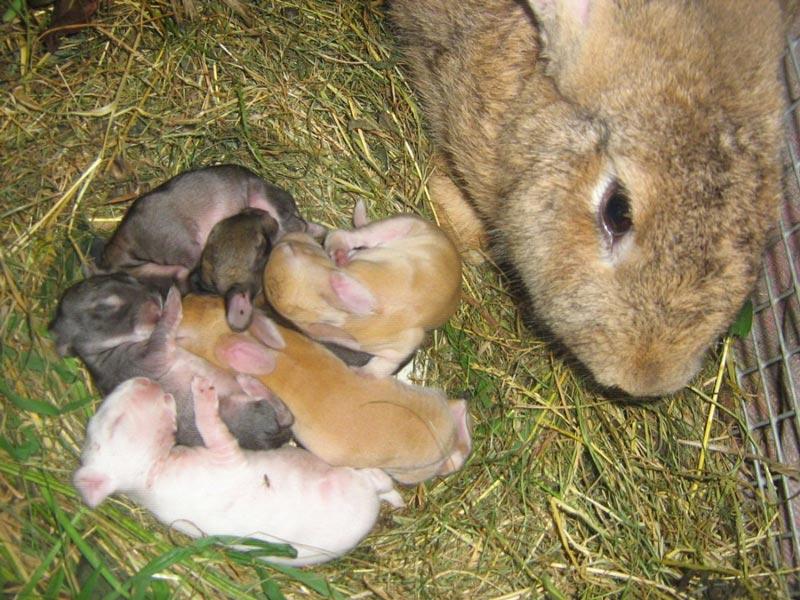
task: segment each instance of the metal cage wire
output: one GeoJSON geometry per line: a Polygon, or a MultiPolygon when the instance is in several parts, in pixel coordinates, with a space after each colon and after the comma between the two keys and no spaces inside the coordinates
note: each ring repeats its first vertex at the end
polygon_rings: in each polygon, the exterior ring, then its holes
{"type": "Polygon", "coordinates": [[[753,297],[753,325],[749,336],[736,345],[736,368],[739,385],[748,393],[742,405],[749,433],[747,443],[752,454],[764,459],[754,461],[755,480],[767,501],[775,504],[779,513],[770,533],[772,558],[776,572],[785,574],[782,579],[787,597],[800,599],[800,483],[795,472],[800,464],[800,339],[798,331],[800,320],[800,287],[798,275],[800,268],[800,128],[800,38],[789,38],[783,71],[789,107],[783,119],[786,145],[784,184],[785,192],[781,204],[778,226],[765,253],[763,270],[753,297]],[[790,468],[782,471],[781,464],[790,468]]]}

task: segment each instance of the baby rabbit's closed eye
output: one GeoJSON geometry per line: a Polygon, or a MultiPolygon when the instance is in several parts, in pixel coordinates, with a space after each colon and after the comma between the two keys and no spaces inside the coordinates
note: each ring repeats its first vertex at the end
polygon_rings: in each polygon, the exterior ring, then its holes
{"type": "Polygon", "coordinates": [[[774,222],[779,194],[779,119],[783,101],[777,69],[782,51],[782,16],[777,2],[733,3],[717,0],[678,3],[665,0],[488,0],[445,3],[434,0],[396,0],[391,8],[440,156],[455,184],[445,200],[458,229],[469,231],[463,217],[473,213],[494,236],[494,251],[519,274],[537,317],[585,364],[599,383],[638,396],[658,396],[678,390],[697,372],[706,351],[734,317],[753,286],[768,227],[774,222]]]}

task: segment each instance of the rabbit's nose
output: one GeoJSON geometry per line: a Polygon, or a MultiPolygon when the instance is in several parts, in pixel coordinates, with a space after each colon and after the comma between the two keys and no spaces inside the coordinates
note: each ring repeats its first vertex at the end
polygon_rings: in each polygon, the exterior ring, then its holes
{"type": "Polygon", "coordinates": [[[620,339],[607,338],[604,345],[605,351],[599,360],[596,354],[590,354],[578,358],[584,360],[595,381],[604,388],[602,392],[606,397],[624,402],[629,401],[653,399],[673,394],[684,387],[687,383],[701,368],[706,346],[693,340],[680,340],[683,344],[677,344],[675,339],[662,335],[643,336],[636,344],[631,345],[628,338],[620,339]],[[681,351],[675,351],[679,345],[681,351]]]}
{"type": "Polygon", "coordinates": [[[651,358],[647,357],[645,352],[645,356],[635,357],[627,369],[623,367],[612,385],[633,398],[641,400],[669,395],[683,388],[699,369],[702,355],[698,357],[692,356],[658,356],[651,358]]]}

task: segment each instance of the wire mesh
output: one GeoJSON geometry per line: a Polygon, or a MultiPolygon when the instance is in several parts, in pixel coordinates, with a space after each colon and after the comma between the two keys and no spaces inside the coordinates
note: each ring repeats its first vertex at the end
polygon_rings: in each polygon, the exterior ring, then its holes
{"type": "Polygon", "coordinates": [[[763,458],[754,463],[756,482],[768,500],[775,503],[779,510],[770,535],[775,569],[786,574],[784,579],[787,597],[800,599],[800,484],[796,471],[800,464],[800,337],[798,330],[800,319],[800,286],[797,279],[800,266],[800,101],[800,38],[792,38],[787,41],[787,50],[784,71],[788,103],[784,126],[786,145],[784,183],[785,194],[781,205],[778,227],[765,253],[763,271],[753,298],[753,325],[748,338],[740,342],[736,349],[737,376],[742,389],[751,393],[743,406],[749,432],[752,453],[763,458]]]}

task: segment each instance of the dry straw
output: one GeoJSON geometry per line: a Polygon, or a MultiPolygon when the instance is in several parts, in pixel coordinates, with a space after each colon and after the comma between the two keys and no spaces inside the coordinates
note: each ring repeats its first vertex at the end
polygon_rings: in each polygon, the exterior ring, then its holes
{"type": "Polygon", "coordinates": [[[418,106],[408,84],[380,2],[268,1],[246,6],[246,15],[214,2],[196,3],[188,16],[177,2],[121,0],[103,4],[94,21],[49,56],[39,38],[48,14],[28,11],[0,28],[1,286],[2,361],[0,438],[0,576],[3,595],[70,597],[86,594],[156,597],[304,597],[403,598],[654,597],[773,597],[782,593],[782,574],[773,566],[767,537],[776,509],[751,483],[750,456],[743,449],[738,397],[722,354],[710,356],[706,376],[674,398],[643,406],[621,404],[595,394],[577,372],[523,326],[505,284],[490,265],[466,269],[463,307],[418,359],[427,383],[469,398],[474,425],[474,452],[465,469],[446,479],[403,490],[408,507],[383,515],[375,531],[350,555],[332,564],[306,571],[278,571],[208,543],[190,543],[120,497],[91,512],[82,506],[70,484],[86,422],[99,401],[86,372],[75,359],[59,360],[45,330],[61,290],[81,276],[80,263],[94,232],[107,232],[135,196],[188,167],[221,162],[240,162],[294,193],[304,214],[329,226],[347,225],[355,199],[366,198],[372,217],[411,210],[434,218],[425,185],[431,170],[430,151],[418,106]]]}

